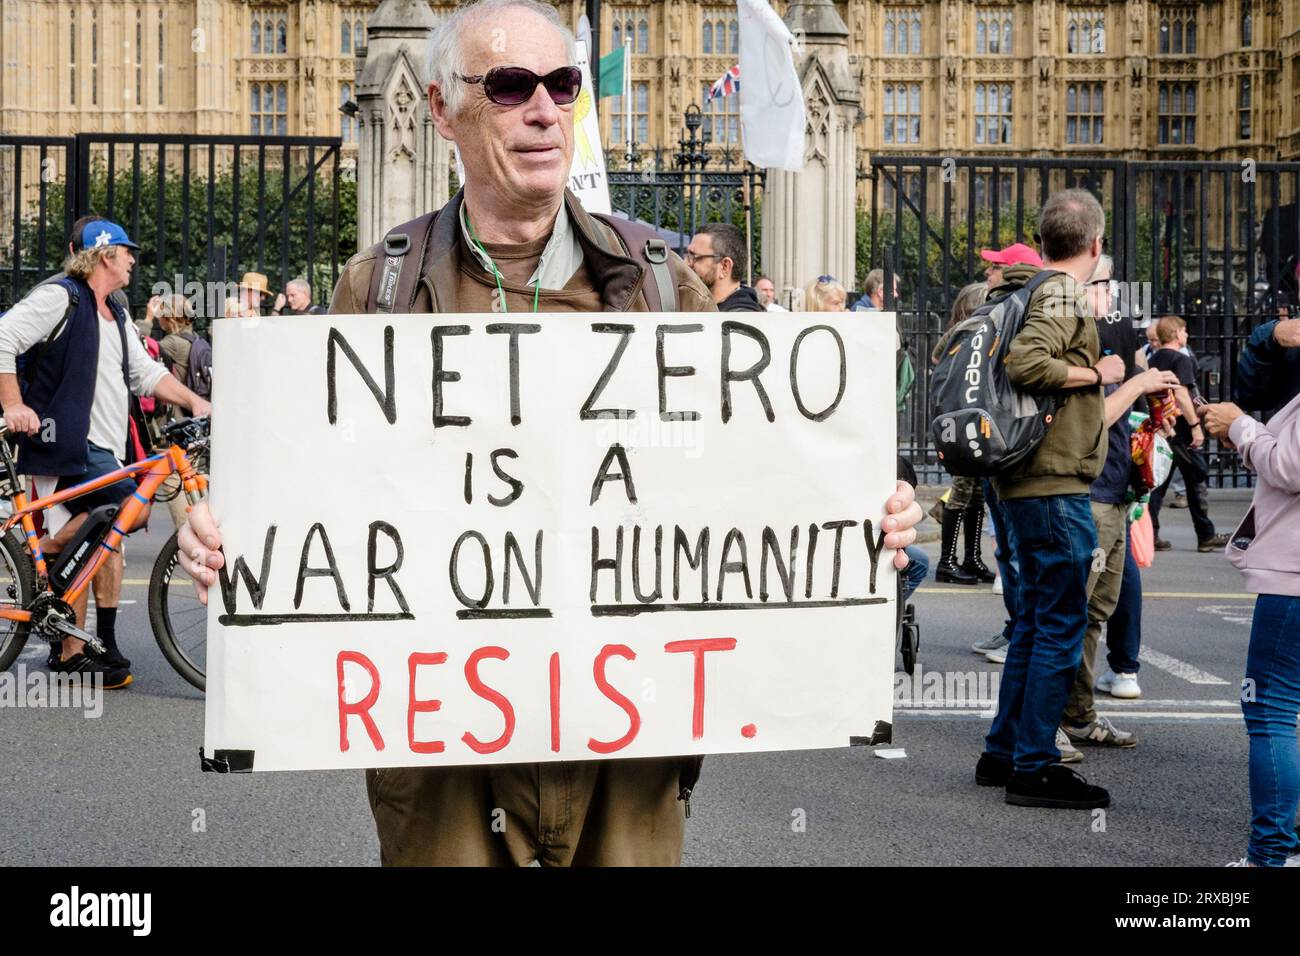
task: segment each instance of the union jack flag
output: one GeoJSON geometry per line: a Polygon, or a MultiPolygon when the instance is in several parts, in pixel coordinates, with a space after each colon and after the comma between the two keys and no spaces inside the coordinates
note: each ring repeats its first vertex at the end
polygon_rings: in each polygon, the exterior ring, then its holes
{"type": "Polygon", "coordinates": [[[725,97],[740,90],[740,68],[738,64],[728,69],[712,86],[706,99],[706,104],[716,97],[725,97]]]}

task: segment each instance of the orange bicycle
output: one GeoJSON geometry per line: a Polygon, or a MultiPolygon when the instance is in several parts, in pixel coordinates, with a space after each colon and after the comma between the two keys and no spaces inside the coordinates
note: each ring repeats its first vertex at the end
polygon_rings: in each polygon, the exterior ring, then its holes
{"type": "MultiPolygon", "coordinates": [[[[191,505],[203,499],[208,482],[195,466],[192,458],[207,453],[209,421],[206,417],[177,421],[163,429],[170,446],[161,452],[93,480],[29,502],[7,441],[5,424],[0,418],[0,495],[11,503],[12,513],[0,526],[0,648],[0,671],[6,670],[17,658],[33,630],[53,645],[70,636],[80,639],[99,654],[105,649],[95,636],[77,626],[73,605],[84,593],[110,554],[120,549],[124,535],[120,527],[131,527],[171,474],[179,474],[181,488],[191,505]],[[48,562],[40,546],[33,516],[54,506],[111,485],[127,477],[139,480],[138,488],[118,505],[104,504],[90,511],[66,547],[48,562]]],[[[168,660],[191,684],[195,681],[184,665],[192,666],[192,655],[176,643],[172,627],[160,627],[151,613],[156,639],[168,660]]],[[[150,608],[167,597],[153,593],[158,586],[156,574],[150,588],[150,608]]]]}

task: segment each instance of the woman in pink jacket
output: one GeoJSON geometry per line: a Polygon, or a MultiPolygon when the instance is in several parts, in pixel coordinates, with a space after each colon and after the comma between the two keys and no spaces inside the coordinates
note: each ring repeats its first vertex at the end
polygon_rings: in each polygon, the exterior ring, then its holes
{"type": "Polygon", "coordinates": [[[1296,815],[1300,794],[1300,753],[1297,748],[1297,717],[1300,712],[1300,399],[1299,395],[1264,425],[1231,403],[1203,407],[1200,411],[1209,433],[1235,447],[1258,480],[1251,508],[1230,539],[1227,558],[1242,572],[1248,590],[1257,594],[1242,692],[1242,707],[1250,740],[1249,765],[1252,825],[1245,866],[1300,866],[1300,842],[1296,830],[1296,815]]]}

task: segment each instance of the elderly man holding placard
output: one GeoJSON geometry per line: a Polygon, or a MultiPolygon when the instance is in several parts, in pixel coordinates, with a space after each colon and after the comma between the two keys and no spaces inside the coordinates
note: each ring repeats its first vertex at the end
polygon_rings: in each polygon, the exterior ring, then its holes
{"type": "MultiPolygon", "coordinates": [[[[429,515],[427,534],[371,523],[367,610],[377,622],[317,665],[317,650],[361,619],[343,547],[323,541],[330,522],[286,518],[301,497],[323,507],[344,495],[335,489],[305,487],[259,525],[247,516],[262,505],[232,466],[222,480],[221,434],[256,400],[242,393],[214,415],[214,502],[196,507],[181,534],[182,563],[207,601],[209,585],[226,607],[212,652],[222,667],[237,668],[244,654],[282,654],[297,670],[277,685],[269,663],[209,685],[208,741],[216,716],[250,740],[273,723],[280,739],[245,751],[243,767],[386,766],[366,773],[384,864],[674,865],[680,862],[689,799],[703,751],[784,749],[781,654],[810,638],[798,632],[801,613],[836,615],[845,632],[867,611],[893,613],[892,599],[874,595],[893,583],[922,512],[901,482],[885,503],[871,508],[853,467],[880,456],[892,488],[893,448],[863,450],[855,422],[876,393],[846,371],[868,350],[832,325],[657,324],[627,313],[715,312],[700,279],[649,233],[591,215],[566,191],[579,89],[572,38],[551,7],[530,0],[484,0],[457,8],[431,40],[429,106],[437,130],[456,144],[467,170],[463,190],[440,210],[395,230],[349,262],[334,293],[329,323],[296,318],[221,331],[233,358],[249,355],[246,380],[257,380],[257,350],[232,354],[247,336],[263,336],[262,355],[278,353],[281,329],[317,337],[301,349],[305,365],[328,354],[327,376],[309,371],[302,390],[329,389],[328,404],[289,415],[295,425],[270,438],[231,436],[228,455],[285,462],[351,441],[332,476],[352,469],[379,509],[409,504],[410,526],[429,515]],[[772,682],[767,719],[726,725],[729,743],[711,743],[721,704],[705,704],[704,658],[717,659],[759,630],[772,647],[753,658],[772,682]],[[318,737],[338,760],[316,759],[317,728],[292,716],[241,720],[228,710],[245,686],[252,711],[304,691],[322,714],[336,714],[318,737]],[[772,458],[764,445],[787,433],[830,435],[834,461],[772,458]],[[434,463],[418,489],[386,482],[381,441],[434,463]],[[275,526],[303,543],[292,606],[297,613],[265,614],[294,588],[276,567],[275,526]],[[819,513],[819,470],[863,498],[856,517],[819,513]],[[699,448],[662,447],[672,442],[629,438],[633,425],[698,434],[699,448]],[[733,441],[731,484],[711,487],[703,465],[733,441]],[[725,512],[737,500],[760,498],[773,510],[753,528],[725,512]],[[537,535],[505,530],[504,577],[489,565],[510,515],[527,515],[537,535]],[[696,466],[696,501],[659,490],[696,466]],[[427,367],[419,376],[404,374],[432,337],[432,428],[427,367]],[[430,539],[451,534],[422,572],[420,553],[430,539]],[[474,581],[456,568],[471,554],[488,567],[474,581]],[[464,656],[450,645],[461,634],[485,645],[464,656]],[[548,472],[581,476],[560,489],[545,487],[548,472]],[[701,357],[722,362],[722,397],[701,357]],[[665,741],[669,700],[682,748],[665,741]],[[438,722],[476,713],[462,735],[438,722]],[[246,583],[259,615],[237,606],[246,583]],[[453,326],[420,313],[461,313],[453,326]],[[505,672],[532,668],[517,688],[505,672]],[[830,375],[799,370],[825,359],[830,375]],[[626,668],[647,667],[639,689],[626,668]],[[469,690],[449,688],[463,667],[469,690]],[[446,575],[451,552],[451,587],[424,576],[446,575]],[[812,475],[805,490],[794,481],[801,468],[812,475]]],[[[847,712],[809,720],[805,735],[854,723],[847,712]]],[[[883,390],[879,418],[893,429],[883,390]]]]}

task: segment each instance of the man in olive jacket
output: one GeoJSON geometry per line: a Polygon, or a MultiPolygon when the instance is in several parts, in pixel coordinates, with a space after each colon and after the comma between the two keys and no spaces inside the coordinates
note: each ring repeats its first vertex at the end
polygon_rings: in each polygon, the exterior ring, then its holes
{"type": "MultiPolygon", "coordinates": [[[[1102,386],[1121,382],[1126,371],[1122,357],[1112,355],[1100,360],[1098,334],[1085,291],[1101,254],[1105,220],[1100,204],[1085,190],[1068,190],[1052,196],[1042,210],[1040,229],[1046,269],[1061,273],[1038,286],[1027,306],[1024,322],[1009,351],[1006,370],[1013,385],[1032,394],[1055,395],[1059,406],[1041,444],[1032,454],[997,477],[995,484],[1004,509],[1011,547],[1021,567],[1017,612],[1000,687],[999,705],[976,771],[978,784],[1006,786],[1006,802],[1017,805],[1064,808],[1108,807],[1109,795],[1060,763],[1055,743],[1059,722],[1081,658],[1087,619],[1087,582],[1098,541],[1089,498],[1090,485],[1102,472],[1107,450],[1102,386]]],[[[1007,268],[1003,278],[1009,286],[1021,287],[1040,271],[1029,264],[1007,268]]]]}
{"type": "MultiPolygon", "coordinates": [[[[480,0],[460,6],[444,20],[430,41],[429,111],[439,134],[455,143],[466,168],[465,188],[436,214],[406,257],[420,263],[418,284],[398,281],[390,301],[393,312],[572,312],[576,321],[591,321],[580,313],[648,311],[647,285],[659,279],[622,250],[611,227],[586,213],[566,188],[573,154],[573,104],[578,92],[568,68],[575,62],[572,36],[560,25],[554,7],[531,0],[480,0]]],[[[685,804],[700,758],[669,756],[639,759],[373,769],[367,772],[367,791],[385,865],[672,865],[680,862],[685,828],[685,804]]],[[[353,257],[335,289],[332,314],[373,312],[391,258],[378,246],[353,257]]],[[[223,562],[219,532],[205,504],[199,504],[181,532],[182,567],[194,577],[204,598],[223,562]]],[[[910,486],[902,484],[884,506],[885,545],[901,568],[922,514],[910,486]]],[[[668,256],[679,311],[715,312],[714,303],[702,282],[678,257],[668,256]]]]}

